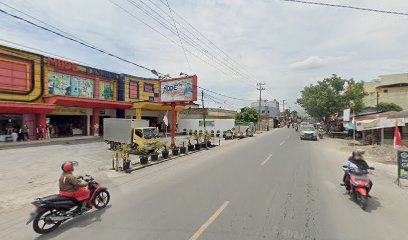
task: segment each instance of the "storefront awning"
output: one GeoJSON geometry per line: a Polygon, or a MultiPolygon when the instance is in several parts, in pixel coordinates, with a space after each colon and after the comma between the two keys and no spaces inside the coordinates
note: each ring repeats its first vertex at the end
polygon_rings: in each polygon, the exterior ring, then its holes
{"type": "Polygon", "coordinates": [[[50,104],[34,103],[28,103],[8,102],[0,102],[0,113],[13,114],[49,114],[54,111],[56,110],[55,106],[50,104]]]}
{"type": "Polygon", "coordinates": [[[91,108],[117,109],[126,109],[132,107],[132,104],[127,102],[112,101],[95,99],[79,98],[75,97],[57,96],[51,96],[53,97],[49,97],[45,98],[46,103],[53,104],[60,106],[74,107],[91,108]]]}
{"type": "Polygon", "coordinates": [[[405,126],[405,123],[404,118],[396,118],[392,119],[382,118],[375,118],[377,119],[364,120],[360,121],[356,121],[356,130],[359,131],[369,130],[385,128],[391,128],[397,126],[405,126]]]}
{"type": "MultiPolygon", "coordinates": [[[[132,108],[135,109],[151,110],[162,111],[171,111],[171,106],[169,105],[163,105],[162,103],[152,102],[134,102],[132,108]]],[[[185,106],[176,106],[176,111],[180,111],[184,110],[185,106]]]]}

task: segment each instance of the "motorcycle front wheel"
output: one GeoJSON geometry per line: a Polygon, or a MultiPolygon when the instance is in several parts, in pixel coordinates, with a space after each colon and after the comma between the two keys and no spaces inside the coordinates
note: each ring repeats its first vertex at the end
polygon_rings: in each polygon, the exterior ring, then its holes
{"type": "Polygon", "coordinates": [[[92,204],[96,209],[100,209],[105,208],[108,204],[110,200],[110,193],[105,189],[103,189],[98,191],[94,199],[92,204]]]}
{"type": "Polygon", "coordinates": [[[39,211],[35,217],[33,221],[33,228],[36,233],[43,234],[49,233],[57,229],[62,222],[56,221],[51,221],[50,216],[56,215],[59,211],[60,210],[50,208],[46,208],[44,209],[39,211]]]}

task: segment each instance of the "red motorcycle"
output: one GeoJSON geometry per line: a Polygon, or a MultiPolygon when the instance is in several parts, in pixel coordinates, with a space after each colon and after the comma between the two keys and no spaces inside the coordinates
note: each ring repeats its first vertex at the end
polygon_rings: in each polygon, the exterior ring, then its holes
{"type": "MultiPolygon", "coordinates": [[[[369,196],[368,194],[370,190],[371,186],[371,181],[368,175],[368,170],[363,170],[359,168],[353,168],[351,169],[346,166],[348,165],[344,165],[343,170],[349,174],[349,183],[350,189],[349,193],[353,200],[364,210],[366,210],[368,198],[369,196]]],[[[373,167],[369,167],[370,171],[375,169],[373,167]]],[[[345,183],[341,185],[345,186],[345,183]]]]}
{"type": "MultiPolygon", "coordinates": [[[[45,197],[36,199],[32,204],[36,207],[36,211],[32,213],[26,224],[33,222],[33,227],[34,231],[40,234],[44,234],[49,233],[58,228],[60,224],[70,219],[83,214],[85,212],[81,210],[81,202],[79,202],[74,198],[66,197],[55,194],[45,197]]],[[[88,183],[88,188],[90,191],[90,196],[87,202],[91,208],[102,209],[106,207],[110,200],[110,195],[106,187],[100,187],[91,175],[85,175],[82,179],[88,183]]]]}

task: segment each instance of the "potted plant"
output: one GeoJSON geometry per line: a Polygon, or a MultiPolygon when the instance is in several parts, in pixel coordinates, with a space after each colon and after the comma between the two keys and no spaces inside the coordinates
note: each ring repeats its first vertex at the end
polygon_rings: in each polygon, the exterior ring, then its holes
{"type": "Polygon", "coordinates": [[[206,130],[203,135],[203,137],[204,141],[202,142],[201,143],[201,148],[207,148],[207,147],[208,136],[211,136],[206,130]]]}
{"type": "Polygon", "coordinates": [[[219,138],[220,136],[220,130],[217,130],[216,133],[216,137],[219,138]]]}
{"type": "Polygon", "coordinates": [[[157,161],[159,157],[159,153],[158,152],[164,145],[164,143],[159,140],[155,141],[152,145],[152,149],[154,151],[150,154],[151,158],[151,161],[157,161]]]}
{"type": "Polygon", "coordinates": [[[196,131],[195,129],[193,135],[198,135],[197,129],[196,131]]]}
{"type": "Polygon", "coordinates": [[[215,132],[213,131],[215,130],[211,130],[211,137],[214,137],[215,132]]]}
{"type": "Polygon", "coordinates": [[[199,130],[198,134],[199,132],[199,134],[203,134],[203,130],[199,130]]]}
{"type": "Polygon", "coordinates": [[[172,155],[175,156],[179,155],[179,147],[175,146],[174,145],[171,149],[172,151],[172,155]]]}
{"type": "Polygon", "coordinates": [[[183,135],[187,135],[187,129],[183,129],[183,135]]]}
{"type": "Polygon", "coordinates": [[[195,139],[197,142],[195,145],[195,149],[198,150],[202,149],[201,148],[201,144],[200,143],[202,136],[202,134],[197,134],[195,135],[195,139]]]}
{"type": "Polygon", "coordinates": [[[213,130],[211,134],[209,133],[208,132],[206,140],[207,146],[207,147],[211,147],[212,146],[211,143],[211,139],[214,135],[213,134],[213,130]]]}
{"type": "Polygon", "coordinates": [[[226,131],[223,131],[223,136],[222,134],[223,138],[226,138],[226,131]]]}
{"type": "Polygon", "coordinates": [[[163,144],[164,150],[163,148],[162,155],[163,159],[168,159],[169,157],[169,153],[168,148],[166,143],[163,144]]]}
{"type": "Polygon", "coordinates": [[[187,144],[188,151],[194,151],[194,146],[191,142],[191,138],[189,138],[188,141],[188,146],[187,144]]]}
{"type": "Polygon", "coordinates": [[[189,131],[189,135],[192,136],[193,134],[193,130],[191,128],[189,131]]]}
{"type": "Polygon", "coordinates": [[[185,143],[183,140],[182,145],[180,148],[180,154],[186,154],[187,152],[187,147],[185,147],[185,143]]]}
{"type": "Polygon", "coordinates": [[[138,154],[140,157],[140,164],[147,164],[148,162],[149,154],[149,150],[146,146],[142,145],[139,145],[137,149],[138,150],[138,154]]]}

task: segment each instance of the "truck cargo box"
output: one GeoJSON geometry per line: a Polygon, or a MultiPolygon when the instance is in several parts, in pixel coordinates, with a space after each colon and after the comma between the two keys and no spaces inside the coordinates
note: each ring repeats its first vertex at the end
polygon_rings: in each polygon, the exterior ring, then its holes
{"type": "Polygon", "coordinates": [[[113,118],[105,118],[103,123],[104,139],[106,141],[118,143],[132,144],[132,134],[134,128],[138,128],[149,127],[149,123],[148,120],[125,119],[113,118]]]}

